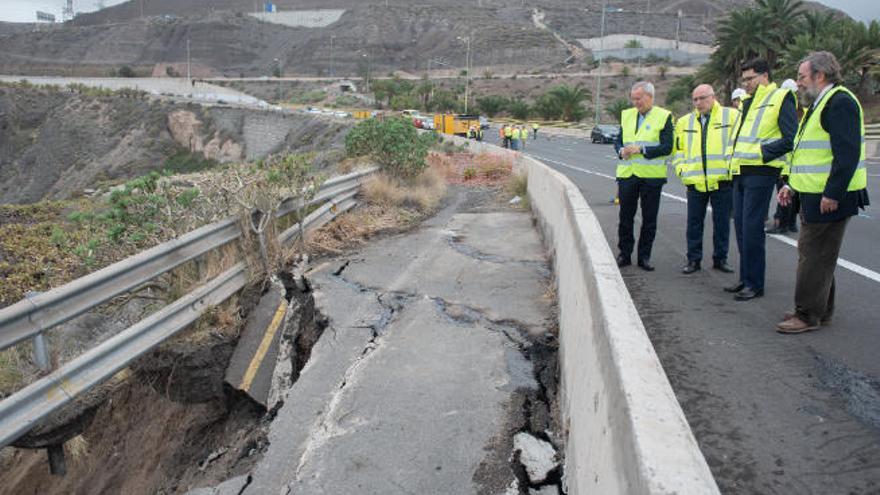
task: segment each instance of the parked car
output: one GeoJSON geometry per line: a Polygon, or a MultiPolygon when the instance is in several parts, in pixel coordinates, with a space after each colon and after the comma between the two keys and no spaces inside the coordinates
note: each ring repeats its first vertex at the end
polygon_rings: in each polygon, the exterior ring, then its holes
{"type": "Polygon", "coordinates": [[[490,124],[489,119],[483,116],[479,116],[480,125],[481,129],[485,130],[486,129],[490,128],[490,124]]]}
{"type": "Polygon", "coordinates": [[[594,143],[614,143],[618,137],[620,129],[618,125],[600,124],[594,127],[591,132],[591,141],[594,143]]]}
{"type": "Polygon", "coordinates": [[[429,130],[434,130],[433,117],[420,114],[414,114],[413,117],[416,127],[429,130]]]}

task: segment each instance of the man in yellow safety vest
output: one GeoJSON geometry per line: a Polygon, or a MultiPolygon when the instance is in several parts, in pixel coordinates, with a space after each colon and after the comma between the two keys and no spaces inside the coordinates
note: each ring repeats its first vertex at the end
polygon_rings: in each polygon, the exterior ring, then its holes
{"type": "Polygon", "coordinates": [[[673,162],[676,174],[687,188],[687,265],[681,270],[685,275],[701,270],[704,221],[708,205],[712,205],[713,235],[713,268],[726,273],[733,273],[733,269],[727,263],[730,227],[730,213],[732,206],[732,176],[730,170],[730,159],[733,149],[734,130],[739,118],[739,110],[721,106],[715,98],[714,91],[710,85],[702,84],[693,89],[692,98],[695,110],[679,119],[675,126],[676,141],[673,162]]]}
{"type": "Polygon", "coordinates": [[[858,209],[868,205],[864,113],[860,103],[854,94],[841,85],[840,65],[832,53],[826,52],[812,52],[800,62],[798,73],[798,87],[804,104],[809,105],[795,141],[787,185],[779,191],[777,198],[782,205],[792,203],[792,190],[798,194],[802,223],[798,244],[799,253],[793,311],[786,314],[776,328],[781,333],[802,333],[830,324],[834,308],[835,281],[834,272],[846,227],[850,218],[858,214],[858,209]]]}
{"type": "Polygon", "coordinates": [[[753,59],[742,66],[742,82],[749,96],[744,98],[740,123],[737,129],[731,168],[734,175],[733,184],[734,223],[740,259],[739,282],[723,289],[734,294],[737,301],[745,301],[764,296],[766,261],[764,225],[776,181],[786,164],[787,154],[791,151],[798,126],[795,98],[789,90],[779,88],[769,80],[770,72],[768,63],[762,59],[753,59]]]}
{"type": "Polygon", "coordinates": [[[653,271],[654,267],[650,261],[652,246],[656,233],[657,219],[662,188],[667,176],[667,159],[672,152],[674,136],[671,111],[653,105],[654,87],[651,82],[639,81],[633,85],[630,96],[633,107],[622,111],[620,120],[621,128],[614,148],[620,158],[616,171],[620,206],[618,230],[618,266],[623,267],[631,264],[631,257],[634,246],[633,221],[637,209],[641,202],[642,224],[639,238],[637,258],[638,266],[647,271],[653,271]]]}

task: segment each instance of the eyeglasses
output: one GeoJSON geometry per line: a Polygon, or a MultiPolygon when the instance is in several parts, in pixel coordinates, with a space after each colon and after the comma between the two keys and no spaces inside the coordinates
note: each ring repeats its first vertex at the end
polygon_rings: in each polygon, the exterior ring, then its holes
{"type": "Polygon", "coordinates": [[[706,100],[710,98],[714,97],[714,94],[708,94],[710,95],[705,95],[701,96],[693,97],[693,102],[695,103],[706,100]]]}
{"type": "Polygon", "coordinates": [[[754,75],[748,76],[744,76],[741,78],[741,82],[743,83],[747,83],[760,76],[762,74],[756,74],[754,75]]]}

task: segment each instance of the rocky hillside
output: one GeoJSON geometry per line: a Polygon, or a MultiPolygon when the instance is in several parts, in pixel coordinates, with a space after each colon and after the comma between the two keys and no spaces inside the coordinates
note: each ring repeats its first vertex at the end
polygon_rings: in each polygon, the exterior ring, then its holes
{"type": "Polygon", "coordinates": [[[117,181],[138,176],[153,170],[169,169],[183,171],[211,166],[218,163],[260,158],[284,150],[330,153],[340,145],[349,124],[324,117],[275,113],[223,107],[202,107],[155,100],[106,95],[79,94],[64,90],[0,86],[0,203],[30,203],[46,198],[61,199],[80,194],[103,181],[117,181]]]}
{"type": "MultiPolygon", "coordinates": [[[[455,67],[464,66],[466,46],[458,37],[472,36],[472,65],[530,71],[562,67],[571,54],[569,41],[599,35],[600,1],[538,0],[524,3],[519,0],[423,0],[417,2],[390,0],[387,8],[381,0],[275,0],[280,12],[339,9],[338,19],[320,27],[296,27],[259,20],[251,15],[255,4],[238,0],[134,0],[93,13],[80,15],[72,22],[35,31],[30,28],[0,26],[0,73],[19,74],[104,75],[127,64],[143,75],[164,75],[165,64],[182,64],[187,60],[186,40],[190,39],[195,73],[201,76],[268,76],[279,70],[288,75],[358,74],[367,70],[383,74],[393,70],[423,71],[433,58],[455,67]]],[[[712,43],[716,19],[732,8],[749,5],[750,0],[655,0],[648,2],[609,1],[606,34],[627,33],[668,38],[679,36],[682,41],[712,43]],[[678,10],[684,13],[679,29],[678,10]],[[641,15],[650,6],[651,15],[641,15]]]]}

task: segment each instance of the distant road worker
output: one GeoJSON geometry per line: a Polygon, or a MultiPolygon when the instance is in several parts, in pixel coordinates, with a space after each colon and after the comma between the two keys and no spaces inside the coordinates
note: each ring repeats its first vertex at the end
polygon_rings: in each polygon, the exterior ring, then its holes
{"type": "Polygon", "coordinates": [[[513,145],[513,127],[510,125],[505,125],[504,128],[505,144],[505,148],[509,148],[512,149],[513,145]]]}
{"type": "Polygon", "coordinates": [[[742,110],[742,104],[743,100],[747,93],[744,88],[736,88],[732,93],[731,97],[735,108],[742,110]]]}
{"type": "Polygon", "coordinates": [[[520,149],[523,150],[525,149],[526,142],[528,139],[529,132],[526,126],[519,126],[520,136],[520,149]]]}
{"type": "Polygon", "coordinates": [[[537,138],[539,127],[538,123],[534,122],[536,123],[532,123],[532,139],[534,140],[538,139],[537,138]]]}
{"type": "Polygon", "coordinates": [[[512,127],[511,132],[511,149],[516,150],[520,150],[521,132],[518,127],[512,127]]]}

